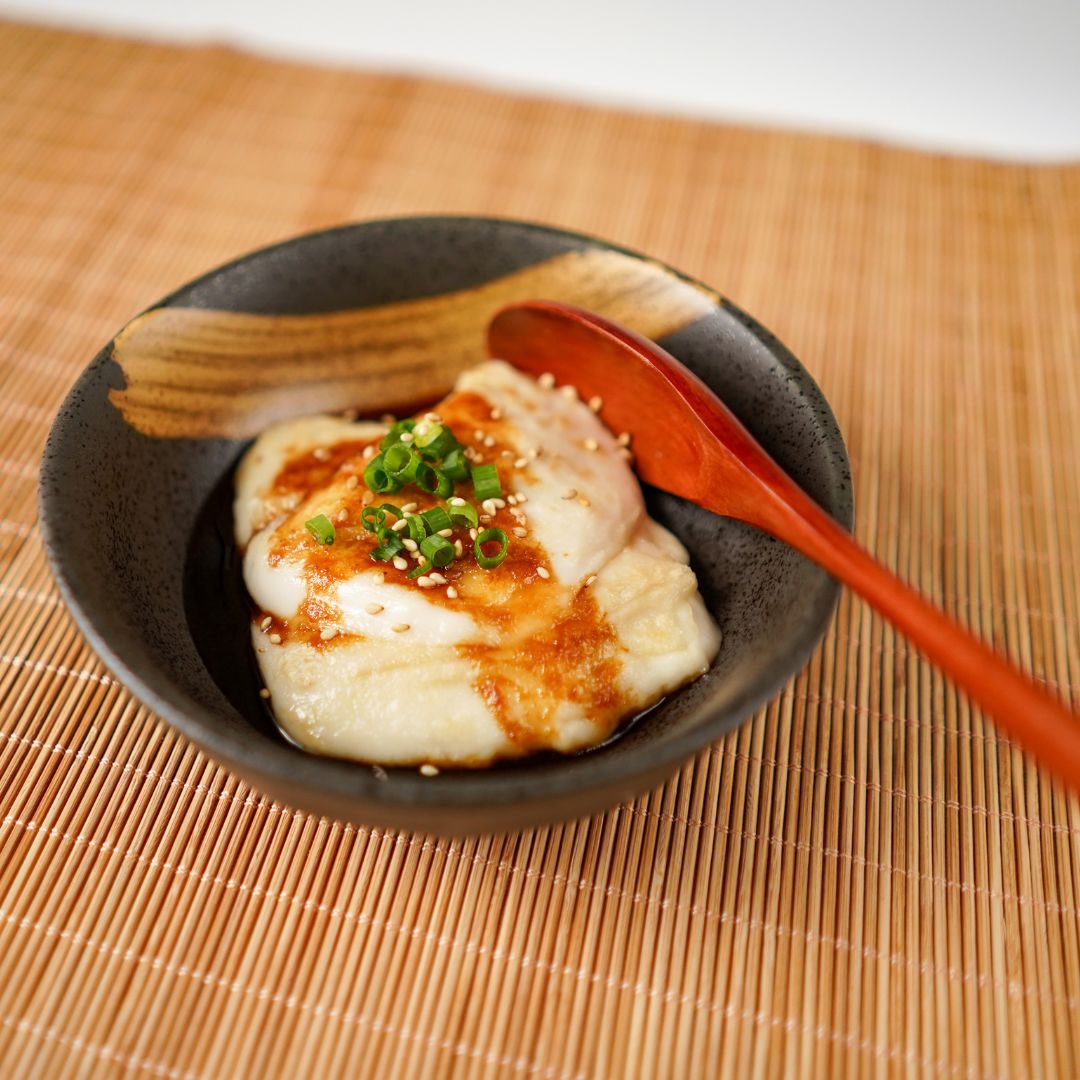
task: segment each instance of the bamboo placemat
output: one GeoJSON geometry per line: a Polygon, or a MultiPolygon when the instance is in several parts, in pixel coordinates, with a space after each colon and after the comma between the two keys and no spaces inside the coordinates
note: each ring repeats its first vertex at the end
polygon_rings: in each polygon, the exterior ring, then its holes
{"type": "Polygon", "coordinates": [[[74,628],[48,576],[35,523],[36,469],[48,425],[77,372],[127,317],[193,275],[235,254],[315,226],[402,212],[480,212],[533,218],[599,233],[667,259],[745,305],[783,338],[821,381],[849,442],[857,487],[857,532],[882,558],[1075,702],[1080,678],[1080,166],[1034,168],[919,154],[852,141],[750,130],[525,99],[432,81],[287,65],[216,48],[178,49],[0,23],[0,778],[0,1073],[3,1077],[144,1074],[172,1077],[362,1076],[725,1077],[867,1073],[956,1076],[1076,1075],[1080,1069],[1080,811],[860,604],[845,597],[824,647],[772,705],[657,792],[594,819],[528,834],[457,842],[340,826],[270,803],[194,751],[111,680],[74,628]]]}

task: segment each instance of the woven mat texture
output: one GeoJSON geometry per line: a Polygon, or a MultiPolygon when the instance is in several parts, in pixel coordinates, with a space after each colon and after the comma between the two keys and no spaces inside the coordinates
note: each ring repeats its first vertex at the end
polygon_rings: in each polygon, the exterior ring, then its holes
{"type": "Polygon", "coordinates": [[[829,395],[851,449],[859,535],[879,556],[1066,696],[1080,692],[1080,166],[1029,167],[909,152],[856,141],[734,127],[537,100],[423,79],[294,65],[216,48],[177,48],[0,22],[0,1074],[6,1077],[730,1077],[798,1075],[1073,1076],[1080,1074],[1080,810],[860,603],[845,595],[823,647],[771,705],[659,790],[597,818],[530,833],[457,842],[336,825],[270,802],[194,750],[112,680],[76,631],[48,575],[36,524],[36,470],[49,424],[78,371],[122,323],[159,296],[220,261],[298,232],[354,219],[413,212],[477,212],[524,217],[595,232],[674,263],[750,309],[801,357],[829,395]]]}

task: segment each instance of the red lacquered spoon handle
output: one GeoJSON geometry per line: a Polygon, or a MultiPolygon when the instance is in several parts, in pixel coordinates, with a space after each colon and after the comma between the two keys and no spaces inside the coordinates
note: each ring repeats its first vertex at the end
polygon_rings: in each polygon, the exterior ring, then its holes
{"type": "Polygon", "coordinates": [[[762,522],[763,527],[823,567],[856,592],[900,630],[930,660],[951,677],[955,684],[1046,767],[1075,789],[1080,791],[1080,721],[1070,710],[1030,678],[908,586],[874,558],[793,483],[791,492],[778,492],[776,502],[767,513],[773,520],[762,522]]]}

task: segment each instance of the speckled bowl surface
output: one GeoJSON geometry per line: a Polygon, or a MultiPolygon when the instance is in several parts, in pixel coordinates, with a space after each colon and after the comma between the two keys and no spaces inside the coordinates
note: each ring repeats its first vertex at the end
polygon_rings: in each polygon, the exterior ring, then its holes
{"type": "Polygon", "coordinates": [[[45,543],[54,574],[78,624],[111,671],[139,698],[206,751],[261,790],[294,807],[352,822],[450,834],[516,829],[592,813],[658,784],[688,757],[747,718],[801,668],[829,623],[839,586],[796,553],[760,532],[656,491],[646,491],[650,511],[686,543],[705,600],[724,633],[723,645],[709,673],[662,703],[602,748],[565,758],[552,755],[480,771],[445,772],[428,779],[412,769],[383,769],[304,753],[279,736],[258,694],[260,683],[248,640],[246,604],[231,541],[231,473],[254,433],[276,418],[322,409],[356,408],[373,413],[442,395],[458,370],[483,357],[482,327],[498,307],[512,299],[555,298],[602,311],[655,338],[713,388],[787,471],[842,524],[852,524],[852,495],[846,450],[833,415],[811,376],[775,338],[738,308],[670,268],[594,238],[526,223],[471,217],[430,217],[374,221],[304,236],[248,255],[185,286],[140,316],[100,352],[76,382],[52,427],[41,471],[40,510],[45,543]]]}

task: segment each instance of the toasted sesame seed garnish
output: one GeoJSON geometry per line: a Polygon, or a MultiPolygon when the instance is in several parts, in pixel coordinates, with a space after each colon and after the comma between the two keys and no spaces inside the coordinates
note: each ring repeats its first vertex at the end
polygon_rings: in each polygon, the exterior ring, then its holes
{"type": "Polygon", "coordinates": [[[406,431],[401,433],[399,437],[399,441],[404,444],[412,443],[414,437],[411,432],[406,431]]]}
{"type": "Polygon", "coordinates": [[[437,532],[437,535],[444,538],[447,538],[453,535],[453,528],[445,528],[437,532]]]}
{"type": "Polygon", "coordinates": [[[374,444],[370,444],[364,448],[362,455],[363,459],[371,459],[376,455],[377,449],[374,444]]]}
{"type": "Polygon", "coordinates": [[[528,502],[527,495],[521,492],[517,492],[516,495],[517,501],[520,505],[528,502]]]}
{"type": "Polygon", "coordinates": [[[407,528],[408,524],[406,519],[402,517],[391,526],[392,531],[399,532],[407,528]]]}
{"type": "Polygon", "coordinates": [[[460,558],[463,554],[463,546],[461,540],[457,539],[454,543],[454,548],[456,557],[460,558]]]}
{"type": "Polygon", "coordinates": [[[447,585],[447,580],[441,573],[432,571],[428,576],[432,582],[433,582],[437,585],[447,585]]]}
{"type": "Polygon", "coordinates": [[[345,485],[347,490],[355,490],[359,484],[359,476],[353,475],[348,478],[345,485]]]}
{"type": "Polygon", "coordinates": [[[588,400],[588,406],[594,413],[598,413],[602,410],[603,403],[602,399],[599,395],[595,395],[588,400]]]}
{"type": "Polygon", "coordinates": [[[452,585],[447,587],[446,592],[446,596],[450,599],[456,599],[459,595],[458,590],[452,585]]]}
{"type": "Polygon", "coordinates": [[[562,497],[563,500],[572,500],[577,497],[577,490],[571,487],[562,497]]]}
{"type": "Polygon", "coordinates": [[[545,580],[550,579],[550,573],[546,567],[542,566],[538,566],[536,569],[536,572],[539,577],[545,580]]]}
{"type": "Polygon", "coordinates": [[[495,515],[496,509],[494,499],[488,498],[481,503],[482,508],[488,515],[495,515]]]}
{"type": "Polygon", "coordinates": [[[537,459],[542,455],[543,451],[543,447],[535,447],[528,450],[527,455],[530,459],[537,459]]]}
{"type": "Polygon", "coordinates": [[[402,633],[406,632],[411,629],[410,624],[404,623],[400,623],[392,626],[392,630],[397,633],[402,633]]]}
{"type": "Polygon", "coordinates": [[[429,588],[434,587],[435,584],[429,576],[425,575],[421,575],[416,580],[417,585],[421,588],[429,588]]]}
{"type": "Polygon", "coordinates": [[[462,506],[466,505],[466,500],[460,497],[454,496],[456,497],[451,497],[448,501],[449,505],[454,506],[462,506]]]}
{"type": "Polygon", "coordinates": [[[469,533],[471,539],[475,541],[478,535],[478,530],[475,528],[470,528],[469,533]]]}
{"type": "Polygon", "coordinates": [[[338,628],[331,626],[326,626],[320,632],[320,640],[327,641],[331,640],[338,635],[338,628]]]}
{"type": "Polygon", "coordinates": [[[516,508],[511,511],[512,516],[517,520],[519,524],[525,524],[527,521],[527,517],[525,513],[516,508]]]}
{"type": "Polygon", "coordinates": [[[439,775],[439,770],[436,766],[426,763],[419,767],[419,772],[426,777],[433,777],[439,775]]]}
{"type": "Polygon", "coordinates": [[[508,449],[503,449],[505,450],[500,451],[500,456],[506,458],[514,458],[514,452],[508,449]]]}
{"type": "Polygon", "coordinates": [[[491,500],[497,509],[502,509],[506,507],[506,501],[500,497],[496,497],[491,500]]]}
{"type": "Polygon", "coordinates": [[[420,562],[424,560],[423,553],[418,550],[410,552],[410,557],[415,561],[420,562]]]}
{"type": "Polygon", "coordinates": [[[587,577],[584,582],[584,587],[590,587],[597,579],[597,574],[592,574],[587,577]]]}
{"type": "Polygon", "coordinates": [[[528,536],[527,530],[521,527],[515,527],[512,531],[515,536],[519,538],[524,538],[528,536]]]}
{"type": "Polygon", "coordinates": [[[274,633],[269,636],[269,640],[272,644],[276,645],[281,644],[282,639],[280,634],[274,633]]]}
{"type": "Polygon", "coordinates": [[[336,514],[336,521],[339,523],[343,523],[347,520],[348,514],[347,509],[343,508],[336,514]]]}
{"type": "Polygon", "coordinates": [[[484,431],[480,429],[475,429],[473,434],[475,440],[480,441],[484,439],[485,435],[484,431]]]}
{"type": "Polygon", "coordinates": [[[568,384],[560,387],[560,392],[562,396],[568,399],[576,399],[578,396],[577,388],[572,385],[568,384]]]}
{"type": "Polygon", "coordinates": [[[400,556],[393,556],[392,565],[398,570],[403,571],[408,569],[408,563],[406,559],[400,556]]]}
{"type": "Polygon", "coordinates": [[[374,495],[371,491],[366,491],[362,497],[362,506],[366,507],[370,505],[374,500],[374,495]]]}
{"type": "Polygon", "coordinates": [[[488,448],[494,447],[496,441],[493,436],[486,436],[483,441],[483,445],[488,448]]]}
{"type": "Polygon", "coordinates": [[[515,507],[517,503],[516,495],[512,494],[509,494],[506,500],[510,507],[515,507]]]}
{"type": "Polygon", "coordinates": [[[441,417],[436,412],[427,412],[423,419],[428,422],[433,423],[441,423],[441,417]]]}
{"type": "Polygon", "coordinates": [[[479,521],[484,524],[489,524],[492,520],[492,515],[484,513],[479,516],[479,521]]]}
{"type": "Polygon", "coordinates": [[[405,514],[414,513],[418,508],[418,503],[414,501],[404,504],[401,508],[403,516],[405,514]]]}
{"type": "Polygon", "coordinates": [[[617,444],[622,447],[628,447],[631,442],[631,435],[627,432],[621,432],[617,438],[617,444]]]}
{"type": "Polygon", "coordinates": [[[467,446],[464,451],[464,456],[472,461],[475,458],[476,452],[474,448],[470,446],[467,446]]]}
{"type": "Polygon", "coordinates": [[[599,444],[596,439],[588,438],[584,440],[584,446],[587,451],[597,451],[599,448],[599,444]]]}
{"type": "Polygon", "coordinates": [[[329,450],[323,447],[317,447],[312,452],[314,458],[319,461],[323,462],[328,461],[331,455],[329,450]]]}
{"type": "Polygon", "coordinates": [[[385,574],[380,571],[373,574],[373,581],[377,584],[383,584],[385,581],[385,574]]]}
{"type": "Polygon", "coordinates": [[[485,459],[482,455],[478,453],[474,453],[472,460],[474,464],[480,464],[484,463],[485,459]]]}
{"type": "Polygon", "coordinates": [[[490,418],[493,420],[499,420],[502,416],[502,412],[500,408],[495,407],[490,410],[490,418]]]}
{"type": "Polygon", "coordinates": [[[527,458],[522,457],[518,457],[514,462],[514,467],[519,469],[527,467],[528,462],[527,458]]]}
{"type": "Polygon", "coordinates": [[[380,417],[381,422],[386,425],[393,425],[396,421],[396,417],[392,414],[386,413],[380,417]]]}
{"type": "Polygon", "coordinates": [[[583,496],[578,501],[581,506],[587,508],[592,506],[591,502],[588,498],[583,496]]]}
{"type": "Polygon", "coordinates": [[[538,381],[539,386],[545,389],[549,389],[555,386],[555,376],[549,372],[545,372],[539,376],[538,381]]]}
{"type": "Polygon", "coordinates": [[[414,428],[413,432],[414,436],[421,436],[428,433],[430,427],[428,423],[422,421],[414,428]]]}
{"type": "Polygon", "coordinates": [[[371,615],[378,615],[384,610],[384,606],[374,602],[370,602],[365,607],[366,612],[371,615]]]}
{"type": "Polygon", "coordinates": [[[405,538],[402,542],[406,550],[413,552],[418,550],[418,546],[416,542],[410,538],[405,538]]]}
{"type": "Polygon", "coordinates": [[[260,625],[261,630],[265,632],[271,626],[273,621],[271,616],[267,615],[262,621],[260,625]]]}
{"type": "Polygon", "coordinates": [[[271,697],[271,693],[268,688],[263,687],[259,693],[261,698],[265,699],[269,699],[271,697]]]}

